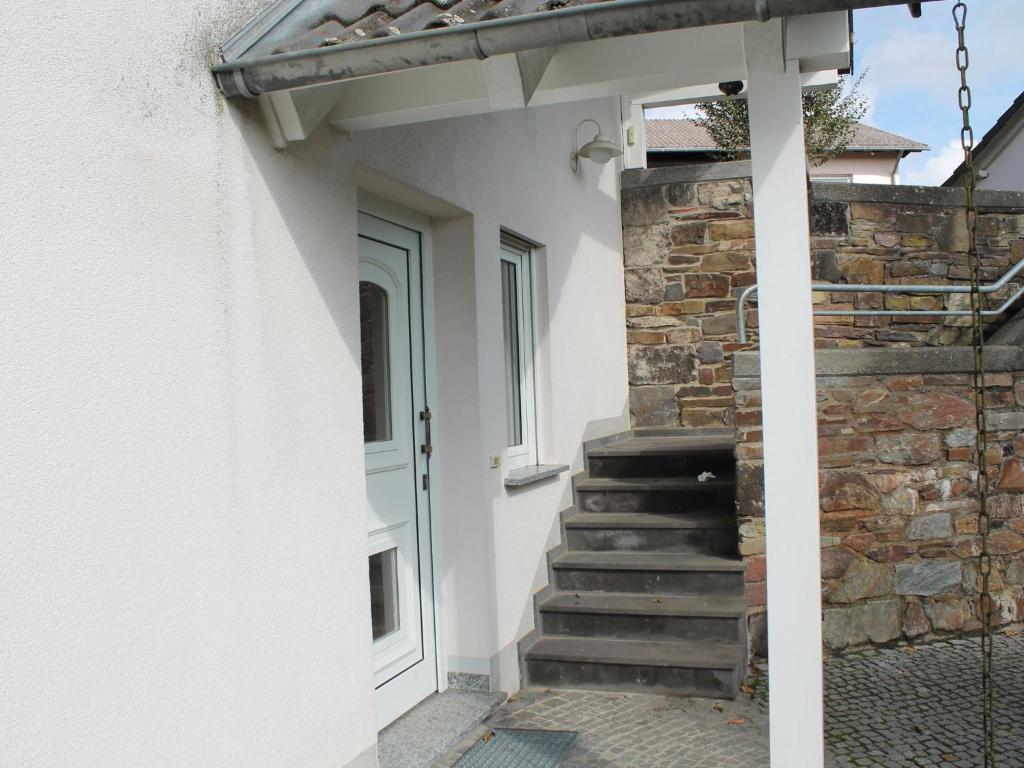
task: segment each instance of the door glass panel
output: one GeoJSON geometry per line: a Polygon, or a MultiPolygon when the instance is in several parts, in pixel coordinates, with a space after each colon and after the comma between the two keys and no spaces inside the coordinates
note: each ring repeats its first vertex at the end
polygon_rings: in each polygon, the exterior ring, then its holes
{"type": "Polygon", "coordinates": [[[392,548],[369,556],[369,571],[372,629],[373,640],[375,641],[393,633],[400,628],[398,585],[397,548],[392,548]]]}
{"type": "Polygon", "coordinates": [[[520,341],[519,336],[518,277],[516,264],[501,259],[501,271],[505,357],[507,420],[507,446],[517,446],[523,443],[522,418],[520,341]]]}
{"type": "Polygon", "coordinates": [[[364,442],[388,441],[392,438],[390,367],[388,336],[388,295],[384,289],[372,282],[360,281],[360,321],[364,442]]]}

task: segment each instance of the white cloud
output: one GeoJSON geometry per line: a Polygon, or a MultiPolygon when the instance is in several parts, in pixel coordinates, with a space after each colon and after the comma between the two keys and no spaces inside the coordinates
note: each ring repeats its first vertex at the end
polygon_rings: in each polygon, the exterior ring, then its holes
{"type": "Polygon", "coordinates": [[[900,171],[901,183],[913,185],[934,186],[941,185],[959,165],[963,160],[963,152],[959,139],[955,139],[950,141],[940,149],[924,158],[909,158],[902,163],[900,171]]]}
{"type": "MultiPolygon", "coordinates": [[[[867,78],[886,90],[904,91],[908,95],[914,94],[947,97],[954,96],[960,79],[954,61],[956,39],[952,18],[946,4],[926,6],[925,18],[863,31],[870,40],[860,53],[860,64],[871,69],[867,78]]],[[[1021,26],[1024,22],[1024,4],[1016,0],[989,0],[973,8],[968,22],[967,41],[971,50],[969,78],[974,86],[995,85],[1024,72],[1024,59],[1018,55],[1021,26]]],[[[881,9],[885,16],[855,16],[855,35],[857,27],[856,19],[863,19],[867,24],[902,17],[905,9],[898,9],[900,16],[894,16],[895,9],[881,9]]]]}
{"type": "Polygon", "coordinates": [[[894,91],[920,95],[924,93],[931,96],[955,93],[959,76],[953,65],[949,36],[923,31],[901,30],[899,34],[880,41],[865,51],[862,60],[870,69],[865,81],[865,86],[870,83],[876,90],[894,91]]]}

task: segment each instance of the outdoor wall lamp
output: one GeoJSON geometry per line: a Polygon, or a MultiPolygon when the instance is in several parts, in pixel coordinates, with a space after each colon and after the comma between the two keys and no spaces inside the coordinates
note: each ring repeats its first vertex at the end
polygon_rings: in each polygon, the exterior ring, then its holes
{"type": "Polygon", "coordinates": [[[575,128],[573,134],[573,151],[570,157],[570,168],[575,175],[579,172],[579,157],[587,158],[599,164],[604,164],[616,157],[622,155],[622,150],[616,142],[603,135],[599,124],[596,120],[588,118],[580,122],[575,128]],[[597,129],[597,133],[593,139],[580,147],[578,133],[580,128],[591,122],[597,129]]]}

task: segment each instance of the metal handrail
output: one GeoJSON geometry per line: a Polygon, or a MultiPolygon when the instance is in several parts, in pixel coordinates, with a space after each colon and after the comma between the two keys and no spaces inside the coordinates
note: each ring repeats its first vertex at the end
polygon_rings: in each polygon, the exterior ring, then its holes
{"type": "MultiPolygon", "coordinates": [[[[971,290],[970,285],[887,284],[883,285],[815,283],[811,286],[814,292],[958,294],[968,294],[971,290]]],[[[813,316],[934,316],[969,317],[973,313],[969,310],[815,310],[813,316]]],[[[758,289],[755,283],[743,289],[738,296],[736,310],[738,342],[747,343],[745,312],[747,300],[758,289]]],[[[992,294],[1003,288],[1018,274],[1024,270],[1024,259],[1014,265],[995,282],[980,287],[981,294],[992,294]]],[[[1024,283],[996,309],[981,310],[982,316],[990,317],[1002,314],[1024,294],[1024,283]]]]}

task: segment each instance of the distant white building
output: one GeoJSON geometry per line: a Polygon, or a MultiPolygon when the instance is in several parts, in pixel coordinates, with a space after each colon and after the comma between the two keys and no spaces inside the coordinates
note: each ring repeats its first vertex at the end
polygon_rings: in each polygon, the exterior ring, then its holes
{"type": "MultiPolygon", "coordinates": [[[[885,184],[899,184],[899,162],[910,153],[928,150],[928,145],[860,123],[846,151],[836,158],[816,167],[810,167],[810,178],[821,181],[885,184]]],[[[648,167],[697,163],[726,159],[727,153],[717,146],[707,131],[693,119],[647,119],[646,123],[647,161],[648,167]]],[[[747,152],[740,157],[747,158],[747,152]]]]}
{"type": "MultiPolygon", "coordinates": [[[[1014,191],[1024,191],[1024,92],[1022,92],[983,137],[974,149],[974,164],[978,173],[978,184],[979,188],[1014,191]]],[[[962,163],[945,182],[943,186],[958,186],[962,184],[965,167],[962,163]]]]}

